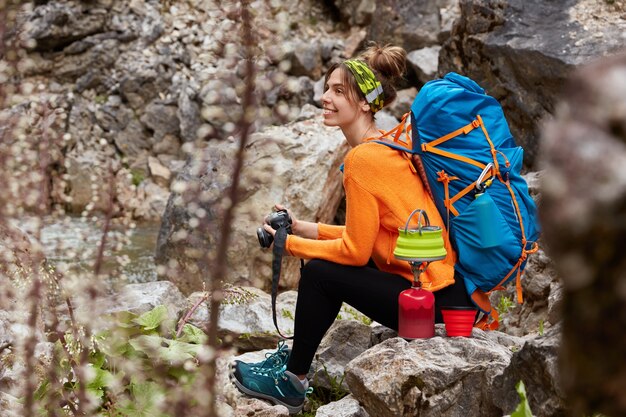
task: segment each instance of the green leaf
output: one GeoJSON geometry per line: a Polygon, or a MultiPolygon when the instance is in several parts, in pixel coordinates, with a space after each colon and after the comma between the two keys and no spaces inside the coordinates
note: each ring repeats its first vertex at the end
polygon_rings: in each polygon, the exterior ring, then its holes
{"type": "Polygon", "coordinates": [[[183,328],[182,336],[176,340],[183,342],[199,344],[204,344],[207,338],[206,334],[202,330],[197,327],[190,324],[185,324],[183,328]]]}
{"type": "Polygon", "coordinates": [[[130,385],[130,390],[133,401],[129,401],[120,407],[121,415],[137,417],[154,417],[163,415],[159,411],[159,404],[164,400],[165,396],[164,390],[156,382],[138,382],[130,385]]]}
{"type": "Polygon", "coordinates": [[[113,316],[118,326],[124,328],[128,328],[136,326],[134,322],[138,317],[138,315],[134,313],[127,311],[120,311],[113,314],[113,316]]]}
{"type": "Polygon", "coordinates": [[[145,330],[152,330],[156,329],[167,319],[168,315],[168,309],[162,305],[157,307],[152,310],[143,314],[137,318],[133,319],[133,322],[139,324],[145,330]]]}
{"type": "Polygon", "coordinates": [[[516,386],[516,389],[520,398],[520,402],[515,411],[511,415],[511,417],[533,417],[533,415],[529,405],[527,397],[524,383],[520,380],[516,386]]]}
{"type": "Polygon", "coordinates": [[[130,339],[128,343],[137,351],[146,354],[149,358],[156,353],[161,349],[164,344],[166,345],[165,339],[157,335],[142,335],[131,340],[130,339]]]}
{"type": "Polygon", "coordinates": [[[159,353],[159,357],[165,361],[172,364],[179,364],[184,362],[195,357],[199,349],[203,348],[201,345],[191,344],[173,340],[168,340],[169,345],[166,349],[161,349],[159,353]]]}
{"type": "Polygon", "coordinates": [[[50,381],[46,379],[39,386],[36,390],[34,394],[34,399],[37,401],[41,401],[48,393],[50,385],[50,381]]]}

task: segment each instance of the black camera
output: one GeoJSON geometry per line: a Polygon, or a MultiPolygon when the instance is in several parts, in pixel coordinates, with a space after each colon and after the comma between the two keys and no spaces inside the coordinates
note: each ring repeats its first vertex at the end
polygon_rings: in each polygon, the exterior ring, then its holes
{"type": "MultiPolygon", "coordinates": [[[[279,210],[279,211],[270,213],[266,221],[274,230],[278,230],[279,228],[284,227],[289,235],[292,233],[291,226],[292,221],[287,211],[285,210],[279,210]]],[[[257,236],[261,247],[265,248],[269,248],[273,241],[273,236],[262,227],[257,228],[257,236]]]]}

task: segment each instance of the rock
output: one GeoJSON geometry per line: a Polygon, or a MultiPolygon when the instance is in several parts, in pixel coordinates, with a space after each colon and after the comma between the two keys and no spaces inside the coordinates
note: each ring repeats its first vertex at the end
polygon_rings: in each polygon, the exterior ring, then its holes
{"type": "Polygon", "coordinates": [[[344,378],[344,374],[345,366],[353,359],[368,349],[371,345],[371,340],[372,330],[370,326],[357,321],[349,320],[336,320],[323,338],[318,348],[312,364],[308,377],[314,387],[322,387],[335,390],[340,387],[347,391],[348,386],[344,378]]]}
{"type": "Polygon", "coordinates": [[[595,62],[573,73],[553,119],[548,122],[542,133],[541,164],[545,171],[542,180],[542,204],[539,208],[548,252],[563,283],[561,308],[563,315],[563,333],[560,374],[568,406],[573,414],[586,415],[597,413],[605,415],[626,415],[622,384],[626,379],[626,364],[622,358],[626,348],[626,300],[623,275],[626,265],[622,248],[625,234],[622,218],[626,181],[623,171],[626,161],[626,54],[621,53],[595,62]]]}
{"type": "Polygon", "coordinates": [[[0,391],[0,411],[4,417],[17,417],[22,416],[24,412],[23,405],[18,397],[13,396],[4,392],[0,391]]]}
{"type": "MultiPolygon", "coordinates": [[[[0,350],[0,363],[4,364],[0,370],[0,387],[1,391],[11,396],[22,397],[23,393],[22,389],[24,376],[26,370],[26,366],[23,355],[17,354],[23,351],[26,338],[31,335],[21,335],[19,340],[15,340],[15,345],[10,349],[6,349],[0,350]]],[[[47,370],[51,366],[54,344],[49,342],[36,342],[33,354],[32,363],[34,373],[38,375],[44,375],[47,370]]]]}
{"type": "Polygon", "coordinates": [[[102,13],[103,9],[93,8],[86,4],[69,2],[69,3],[53,1],[35,8],[29,17],[26,32],[22,35],[24,39],[34,40],[36,43],[29,48],[36,50],[59,49],[77,40],[99,32],[103,32],[106,22],[106,12],[102,13]]]}
{"type": "Polygon", "coordinates": [[[384,108],[388,112],[399,121],[403,116],[405,114],[409,112],[412,104],[418,93],[417,89],[413,87],[404,89],[397,91],[397,95],[396,99],[389,107],[384,108]]]}
{"type": "Polygon", "coordinates": [[[106,299],[102,302],[104,306],[103,311],[106,314],[128,311],[140,315],[162,305],[166,306],[169,314],[168,317],[176,321],[183,311],[186,305],[185,299],[180,291],[170,281],[157,281],[153,282],[126,285],[121,292],[106,299]]]}
{"type": "Polygon", "coordinates": [[[322,75],[321,62],[321,52],[319,43],[315,41],[310,41],[308,42],[298,42],[292,45],[291,50],[287,53],[286,58],[290,61],[291,65],[289,72],[291,75],[300,76],[306,76],[317,80],[322,75]]]}
{"type": "MultiPolygon", "coordinates": [[[[432,338],[408,342],[400,338],[389,339],[368,350],[350,362],[346,368],[346,379],[352,394],[370,415],[381,417],[404,416],[450,416],[467,415],[498,416],[502,415],[493,403],[493,379],[508,366],[512,354],[511,350],[485,337],[482,331],[474,329],[471,338],[456,337],[452,338],[436,336],[432,338]]],[[[437,335],[443,334],[442,326],[437,326],[437,335]]]]}
{"type": "MultiPolygon", "coordinates": [[[[233,347],[242,351],[275,348],[280,338],[276,331],[272,318],[271,301],[271,296],[259,289],[252,287],[235,288],[231,292],[227,291],[227,300],[233,299],[220,305],[218,328],[218,337],[231,341],[233,347]]],[[[277,297],[276,315],[279,327],[282,333],[288,336],[293,334],[295,307],[297,292],[288,290],[277,297]]],[[[194,313],[188,322],[200,328],[206,328],[209,320],[209,312],[208,303],[204,302],[194,313]]],[[[194,305],[205,295],[201,291],[189,295],[187,306],[188,310],[194,305]]]]}
{"type": "Polygon", "coordinates": [[[149,139],[142,124],[137,120],[133,119],[125,127],[122,131],[116,133],[113,138],[114,143],[121,153],[128,158],[135,161],[140,160],[142,155],[144,155],[151,147],[149,139]]]}
{"type": "MultiPolygon", "coordinates": [[[[141,109],[169,88],[176,66],[171,57],[167,55],[157,55],[149,53],[142,53],[139,51],[129,51],[120,55],[116,63],[116,69],[121,73],[118,80],[120,94],[132,109],[138,110],[141,109]]],[[[161,121],[150,118],[148,123],[154,122],[157,126],[161,125],[161,121]]],[[[176,108],[174,108],[172,117],[176,117],[176,108]]],[[[171,126],[172,119],[168,118],[168,125],[171,126]]]]}
{"type": "Polygon", "coordinates": [[[269,402],[247,396],[239,391],[230,380],[229,376],[230,370],[230,365],[237,359],[246,362],[258,362],[265,359],[265,354],[271,352],[271,350],[263,350],[265,351],[250,352],[240,356],[228,355],[218,358],[217,363],[217,384],[227,404],[233,408],[233,413],[234,417],[254,416],[277,417],[290,417],[287,408],[282,406],[275,406],[269,402]]]}
{"type": "Polygon", "coordinates": [[[339,400],[322,406],[317,409],[315,416],[318,417],[369,417],[370,415],[362,408],[357,400],[350,395],[349,395],[339,400]]]}
{"type": "Polygon", "coordinates": [[[65,167],[70,178],[67,182],[69,189],[67,195],[70,199],[70,206],[73,212],[81,212],[89,206],[98,211],[105,212],[110,209],[111,197],[111,186],[114,186],[114,179],[115,173],[119,167],[119,161],[112,155],[107,155],[104,148],[84,149],[77,147],[68,153],[65,159],[65,167]]]}
{"type": "Polygon", "coordinates": [[[166,187],[169,185],[171,174],[170,170],[161,163],[158,159],[153,157],[148,157],[148,166],[150,174],[156,183],[166,187]]]}
{"type": "Polygon", "coordinates": [[[548,320],[549,307],[548,302],[550,296],[562,285],[553,267],[550,263],[543,250],[530,256],[522,278],[522,284],[523,304],[518,302],[514,280],[505,286],[505,291],[494,291],[489,297],[493,306],[500,311],[500,325],[499,330],[515,336],[522,336],[530,334],[536,334],[551,324],[557,324],[560,320],[559,316],[553,315],[552,320],[548,320]]]}
{"type": "Polygon", "coordinates": [[[439,52],[442,48],[439,46],[432,46],[409,52],[407,55],[407,59],[408,63],[416,74],[417,78],[422,84],[435,78],[437,74],[439,52]]]}
{"type": "Polygon", "coordinates": [[[371,23],[373,14],[376,12],[376,2],[373,0],[334,0],[333,3],[339,12],[342,21],[352,26],[356,25],[361,26],[366,26],[371,23]]]}
{"type": "Polygon", "coordinates": [[[144,113],[140,120],[153,134],[153,142],[157,143],[163,139],[168,134],[178,135],[180,132],[179,120],[177,114],[177,110],[176,106],[164,104],[157,101],[154,101],[144,108],[144,113]]]}
{"type": "Polygon", "coordinates": [[[106,80],[102,77],[102,69],[110,67],[114,65],[118,57],[117,53],[119,42],[114,39],[106,39],[83,53],[75,55],[68,55],[62,60],[57,61],[53,69],[53,73],[55,78],[65,82],[77,82],[77,90],[82,91],[91,88],[95,88],[102,84],[107,84],[106,80]]]}
{"type": "MultiPolygon", "coordinates": [[[[339,131],[324,126],[320,121],[321,110],[315,110],[316,119],[307,119],[279,127],[269,127],[251,136],[246,149],[246,157],[240,185],[244,198],[237,208],[227,255],[227,276],[218,278],[232,283],[267,288],[271,280],[271,253],[260,248],[256,234],[265,216],[277,202],[288,206],[298,218],[331,223],[342,197],[342,178],[339,167],[348,148],[339,131]]],[[[224,141],[212,141],[209,149],[194,154],[172,185],[173,190],[164,213],[156,251],[156,262],[167,267],[166,277],[175,281],[178,287],[186,294],[201,289],[205,276],[211,272],[205,269],[216,251],[219,228],[225,206],[224,195],[231,182],[236,142],[232,139],[224,141]],[[207,224],[199,229],[200,219],[207,224]]],[[[285,257],[281,282],[285,288],[293,288],[299,276],[299,263],[297,259],[285,257]]]]}
{"type": "Polygon", "coordinates": [[[530,340],[518,351],[513,354],[510,365],[498,376],[493,380],[493,388],[494,392],[493,401],[502,410],[503,414],[511,414],[516,408],[520,400],[515,387],[520,380],[524,382],[529,403],[533,416],[540,417],[569,415],[566,407],[567,403],[560,381],[560,377],[558,369],[558,353],[560,348],[561,330],[560,325],[552,328],[543,336],[530,340]]]}
{"type": "Polygon", "coordinates": [[[198,130],[201,124],[200,107],[188,90],[191,90],[187,86],[183,86],[178,101],[177,117],[178,117],[180,129],[180,135],[183,142],[191,142],[198,139],[198,130]]]}
{"type": "MultiPolygon", "coordinates": [[[[235,348],[244,352],[264,349],[275,348],[280,339],[273,322],[270,295],[255,287],[235,287],[227,286],[225,290],[225,299],[220,306],[218,326],[218,336],[227,341],[235,348]]],[[[333,356],[344,359],[344,364],[348,362],[345,358],[350,355],[351,350],[358,349],[354,344],[361,343],[358,337],[359,331],[353,329],[357,325],[362,325],[368,319],[346,304],[341,307],[337,326],[341,329],[352,329],[348,334],[342,336],[338,334],[338,330],[333,331],[331,340],[339,338],[348,338],[351,345],[342,347],[336,355],[332,353],[324,354],[324,358],[333,356]],[[353,324],[343,323],[349,321],[353,324]]],[[[297,297],[297,291],[286,291],[278,294],[276,308],[278,325],[282,333],[288,336],[293,334],[296,301],[297,297]]],[[[187,298],[186,309],[188,313],[195,304],[201,302],[190,317],[188,322],[204,330],[208,324],[210,311],[208,302],[201,300],[206,297],[206,292],[194,292],[187,298]]],[[[325,349],[331,349],[332,341],[324,343],[325,349]]],[[[371,332],[368,325],[366,330],[359,330],[371,332]]],[[[342,371],[332,375],[342,375],[342,371]]]]}
{"type": "Polygon", "coordinates": [[[395,117],[385,110],[382,110],[376,113],[376,127],[381,130],[388,131],[395,127],[399,122],[395,117]]]}
{"type": "Polygon", "coordinates": [[[473,79],[501,103],[513,134],[517,141],[525,150],[525,165],[531,168],[537,168],[539,127],[537,121],[553,112],[556,99],[561,93],[565,80],[572,70],[592,58],[614,53],[623,48],[626,23],[617,13],[611,13],[608,5],[586,0],[568,0],[557,4],[534,0],[471,0],[461,2],[461,17],[457,19],[450,38],[444,45],[440,53],[439,70],[441,74],[451,71],[461,73],[473,79]],[[530,30],[534,36],[528,36],[530,30]]]}
{"type": "Polygon", "coordinates": [[[372,330],[371,341],[370,345],[373,346],[382,342],[388,339],[398,337],[397,331],[387,328],[387,327],[377,323],[371,323],[372,330]]]}
{"type": "Polygon", "coordinates": [[[390,43],[403,47],[406,51],[411,51],[436,44],[441,27],[438,4],[436,0],[413,1],[409,0],[394,0],[378,4],[376,10],[376,17],[368,28],[367,39],[383,43],[390,43]]]}

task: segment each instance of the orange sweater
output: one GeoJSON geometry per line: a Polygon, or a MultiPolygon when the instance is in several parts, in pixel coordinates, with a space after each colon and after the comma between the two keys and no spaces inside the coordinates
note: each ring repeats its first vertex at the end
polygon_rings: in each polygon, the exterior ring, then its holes
{"type": "MultiPolygon", "coordinates": [[[[414,279],[408,262],[395,259],[393,253],[398,235],[398,228],[404,226],[409,215],[416,208],[425,209],[432,225],[444,226],[434,203],[425,190],[409,159],[401,152],[384,145],[372,142],[359,145],[351,150],[345,158],[343,183],[346,195],[346,226],[336,226],[319,223],[318,228],[319,235],[317,240],[288,235],[286,247],[289,254],[306,259],[323,259],[341,264],[358,266],[365,265],[371,257],[379,269],[388,272],[401,275],[409,280],[414,279]]],[[[446,237],[445,244],[448,255],[443,261],[432,262],[421,278],[424,288],[433,292],[454,283],[454,265],[457,258],[446,237]]],[[[416,227],[417,215],[412,218],[411,226],[416,227]]]]}

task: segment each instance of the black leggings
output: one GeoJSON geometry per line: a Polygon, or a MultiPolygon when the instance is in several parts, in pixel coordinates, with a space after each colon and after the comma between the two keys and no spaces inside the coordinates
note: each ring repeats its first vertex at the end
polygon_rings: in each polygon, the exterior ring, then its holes
{"type": "MultiPolygon", "coordinates": [[[[378,270],[372,263],[362,267],[348,266],[321,260],[311,260],[302,268],[295,313],[294,342],[287,369],[297,375],[307,374],[316,351],[323,337],[338,315],[343,302],[348,304],[373,320],[389,328],[398,331],[398,296],[404,290],[410,288],[411,284],[405,277],[378,270]]],[[[448,305],[461,306],[474,306],[466,291],[464,281],[461,277],[455,275],[455,284],[435,292],[435,322],[442,323],[440,307],[448,305]]]]}

